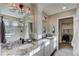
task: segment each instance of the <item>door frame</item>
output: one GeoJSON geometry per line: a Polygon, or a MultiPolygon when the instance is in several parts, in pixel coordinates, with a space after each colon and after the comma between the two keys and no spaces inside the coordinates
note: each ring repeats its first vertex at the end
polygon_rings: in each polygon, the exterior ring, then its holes
{"type": "MultiPolygon", "coordinates": [[[[59,20],[62,19],[66,18],[73,17],[73,39],[71,40],[74,40],[75,36],[75,15],[69,15],[71,16],[66,16],[57,18],[57,50],[59,50],[59,20]]],[[[72,45],[72,41],[71,44],[72,45]]],[[[74,46],[72,46],[72,47],[73,47],[74,46]]]]}

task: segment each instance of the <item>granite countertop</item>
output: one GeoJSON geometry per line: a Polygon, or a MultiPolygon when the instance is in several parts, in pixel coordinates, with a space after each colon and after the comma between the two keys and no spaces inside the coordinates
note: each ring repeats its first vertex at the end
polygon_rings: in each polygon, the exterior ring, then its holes
{"type": "Polygon", "coordinates": [[[38,52],[41,48],[42,45],[46,45],[45,46],[50,43],[50,40],[46,38],[44,38],[44,39],[30,43],[26,44],[23,44],[19,46],[15,47],[11,49],[2,49],[1,51],[1,55],[5,56],[4,55],[6,56],[11,55],[15,56],[13,55],[18,56],[16,55],[20,56],[18,55],[23,56],[21,55],[25,56],[24,55],[30,56],[28,55],[33,55],[35,53],[33,52],[38,52]]]}

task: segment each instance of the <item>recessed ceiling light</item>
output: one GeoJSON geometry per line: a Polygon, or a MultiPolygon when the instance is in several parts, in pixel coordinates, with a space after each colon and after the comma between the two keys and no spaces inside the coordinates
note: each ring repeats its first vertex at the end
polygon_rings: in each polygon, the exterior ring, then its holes
{"type": "Polygon", "coordinates": [[[62,8],[62,9],[66,9],[68,7],[65,6],[63,7],[62,8]]]}

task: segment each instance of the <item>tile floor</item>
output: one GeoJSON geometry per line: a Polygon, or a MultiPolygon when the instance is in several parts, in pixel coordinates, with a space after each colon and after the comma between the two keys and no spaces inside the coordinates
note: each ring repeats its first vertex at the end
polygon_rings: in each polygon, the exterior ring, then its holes
{"type": "Polygon", "coordinates": [[[54,56],[73,56],[73,49],[71,45],[69,44],[61,43],[60,45],[60,49],[55,52],[54,56]]]}

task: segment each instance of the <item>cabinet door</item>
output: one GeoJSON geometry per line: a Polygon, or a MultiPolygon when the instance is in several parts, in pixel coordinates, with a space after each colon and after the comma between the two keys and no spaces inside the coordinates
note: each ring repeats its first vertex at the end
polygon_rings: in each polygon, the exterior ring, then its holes
{"type": "Polygon", "coordinates": [[[50,46],[50,49],[51,53],[49,54],[52,54],[54,49],[54,43],[53,39],[49,41],[51,42],[50,46]]]}
{"type": "Polygon", "coordinates": [[[55,37],[53,41],[54,43],[54,49],[56,49],[57,45],[57,41],[55,37]]]}
{"type": "Polygon", "coordinates": [[[45,46],[44,54],[45,56],[49,56],[50,54],[50,49],[49,51],[50,47],[50,44],[46,45],[48,46],[45,46]]]}

